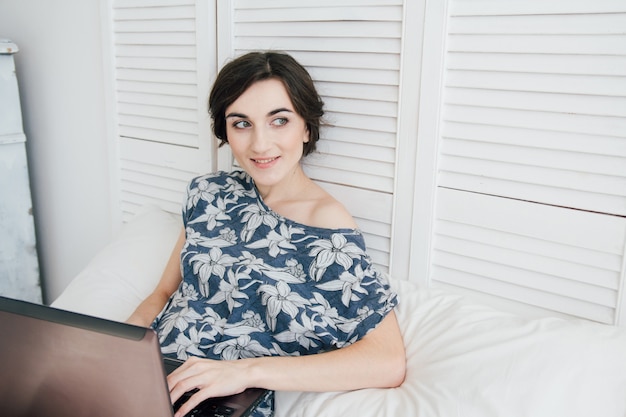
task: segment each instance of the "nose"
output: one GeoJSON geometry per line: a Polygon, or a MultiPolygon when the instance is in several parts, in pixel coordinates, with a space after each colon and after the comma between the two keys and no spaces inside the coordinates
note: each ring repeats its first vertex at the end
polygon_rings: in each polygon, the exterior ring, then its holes
{"type": "Polygon", "coordinates": [[[258,154],[262,154],[267,151],[270,147],[271,141],[269,134],[265,129],[256,127],[253,131],[251,137],[251,147],[252,151],[258,154]]]}

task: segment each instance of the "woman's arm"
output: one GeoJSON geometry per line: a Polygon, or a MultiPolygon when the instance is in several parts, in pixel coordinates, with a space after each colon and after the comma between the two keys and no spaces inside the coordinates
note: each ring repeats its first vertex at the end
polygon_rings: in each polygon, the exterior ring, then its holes
{"type": "Polygon", "coordinates": [[[159,282],[154,290],[137,308],[127,320],[127,323],[148,327],[163,308],[171,295],[178,287],[182,279],[180,269],[180,254],[186,238],[184,228],[180,234],[159,282]]]}
{"type": "Polygon", "coordinates": [[[235,361],[217,361],[192,357],[168,377],[172,400],[176,401],[182,394],[195,388],[200,389],[181,408],[175,416],[183,416],[205,398],[234,394],[251,387],[258,387],[273,390],[296,391],[341,391],[365,388],[389,388],[399,386],[404,381],[406,366],[405,349],[395,314],[392,310],[377,327],[356,343],[344,348],[324,353],[295,357],[269,357],[246,359],[235,361]]]}
{"type": "Polygon", "coordinates": [[[404,380],[406,360],[404,346],[395,314],[392,310],[378,326],[359,341],[349,346],[326,353],[297,357],[274,357],[251,359],[249,365],[251,380],[248,387],[259,386],[274,390],[295,391],[341,391],[365,388],[392,388],[401,385],[404,380]]]}

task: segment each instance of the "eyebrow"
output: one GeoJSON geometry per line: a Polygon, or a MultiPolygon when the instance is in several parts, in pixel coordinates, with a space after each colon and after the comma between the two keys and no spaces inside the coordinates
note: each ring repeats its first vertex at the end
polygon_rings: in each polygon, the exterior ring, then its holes
{"type": "Polygon", "coordinates": [[[247,116],[243,114],[239,113],[236,113],[232,112],[234,113],[230,113],[224,117],[227,119],[230,118],[247,118],[247,116]]]}
{"type": "MultiPolygon", "coordinates": [[[[293,111],[287,108],[278,108],[267,113],[267,116],[272,116],[279,113],[284,112],[293,113],[293,111]]],[[[245,114],[233,112],[228,114],[225,117],[226,119],[231,118],[243,118],[245,119],[249,117],[245,114]]]]}
{"type": "Polygon", "coordinates": [[[278,108],[280,109],[276,109],[268,113],[268,116],[270,116],[283,112],[293,113],[293,111],[287,108],[278,108]]]}

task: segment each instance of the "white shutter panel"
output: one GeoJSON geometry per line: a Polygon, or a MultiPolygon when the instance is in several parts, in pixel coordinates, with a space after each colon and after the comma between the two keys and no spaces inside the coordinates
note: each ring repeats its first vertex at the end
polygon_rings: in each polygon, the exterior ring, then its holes
{"type": "Polygon", "coordinates": [[[179,214],[186,184],[193,175],[211,170],[210,159],[211,149],[205,101],[208,93],[210,51],[215,48],[200,49],[210,43],[205,2],[190,0],[161,0],[141,1],[115,0],[113,4],[113,50],[115,65],[114,69],[117,116],[117,131],[119,139],[121,209],[124,216],[132,215],[140,205],[153,204],[179,214]]]}
{"type": "Polygon", "coordinates": [[[354,216],[365,235],[369,251],[376,263],[386,269],[389,265],[396,153],[398,104],[403,23],[403,1],[343,0],[328,0],[313,2],[290,0],[263,2],[252,0],[240,0],[220,3],[219,34],[231,34],[219,40],[221,62],[249,51],[273,49],[288,52],[309,70],[325,103],[327,121],[331,126],[323,129],[317,152],[305,158],[305,171],[340,200],[354,216]]]}
{"type": "Polygon", "coordinates": [[[448,2],[447,29],[441,107],[437,192],[432,257],[432,280],[495,295],[607,323],[616,323],[624,303],[626,226],[626,3],[614,0],[545,2],[452,0],[448,2]]]}
{"type": "Polygon", "coordinates": [[[553,4],[545,11],[534,3],[511,1],[489,1],[473,2],[458,0],[451,2],[446,63],[441,155],[439,184],[443,186],[611,214],[626,215],[626,4],[613,1],[595,1],[592,5],[562,1],[560,9],[553,4]]]}
{"type": "Polygon", "coordinates": [[[439,192],[435,243],[432,257],[433,279],[437,282],[482,292],[605,323],[614,323],[619,307],[619,297],[623,279],[623,258],[625,242],[626,218],[576,210],[568,210],[553,206],[527,203],[522,201],[442,188],[439,192]]]}

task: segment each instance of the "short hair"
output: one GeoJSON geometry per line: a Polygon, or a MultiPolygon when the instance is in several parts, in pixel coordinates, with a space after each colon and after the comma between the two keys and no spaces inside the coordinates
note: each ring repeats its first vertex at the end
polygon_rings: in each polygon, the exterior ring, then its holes
{"type": "Polygon", "coordinates": [[[235,101],[253,84],[259,81],[274,79],[280,80],[284,86],[297,114],[304,119],[309,133],[309,141],[304,144],[303,157],[316,150],[316,143],[319,139],[322,117],[324,113],[322,101],[307,70],[292,57],[285,53],[269,51],[267,52],[250,52],[235,59],[226,64],[219,73],[213,85],[209,98],[209,111],[212,121],[213,134],[221,141],[219,147],[228,143],[225,114],[227,108],[235,101]]]}

